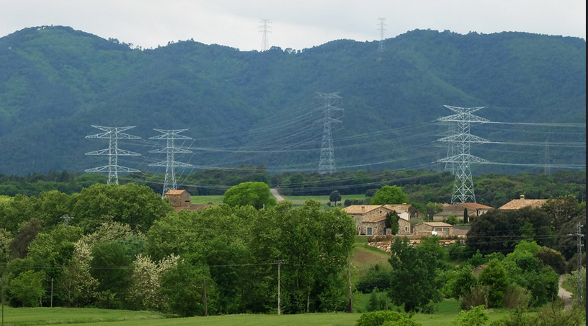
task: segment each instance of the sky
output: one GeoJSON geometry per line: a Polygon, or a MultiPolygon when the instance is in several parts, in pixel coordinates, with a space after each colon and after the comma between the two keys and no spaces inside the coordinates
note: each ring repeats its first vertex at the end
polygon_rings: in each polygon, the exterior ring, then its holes
{"type": "Polygon", "coordinates": [[[120,42],[131,43],[133,47],[154,48],[178,41],[192,39],[200,43],[225,45],[245,51],[262,50],[261,18],[271,20],[268,36],[268,45],[301,50],[339,39],[350,39],[358,41],[374,41],[380,39],[379,18],[385,18],[384,38],[392,38],[415,29],[447,30],[462,34],[473,32],[488,34],[506,31],[511,31],[579,37],[586,40],[586,0],[306,0],[0,0],[0,37],[28,27],[51,25],[67,26],[105,38],[117,38],[120,42]]]}

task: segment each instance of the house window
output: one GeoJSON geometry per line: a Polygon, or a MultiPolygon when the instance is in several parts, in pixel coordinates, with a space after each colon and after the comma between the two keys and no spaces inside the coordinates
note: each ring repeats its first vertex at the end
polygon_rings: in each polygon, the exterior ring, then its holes
{"type": "Polygon", "coordinates": [[[367,235],[372,235],[372,229],[373,228],[369,227],[367,229],[367,235]]]}
{"type": "Polygon", "coordinates": [[[442,232],[443,231],[442,228],[435,228],[435,231],[442,232]]]}

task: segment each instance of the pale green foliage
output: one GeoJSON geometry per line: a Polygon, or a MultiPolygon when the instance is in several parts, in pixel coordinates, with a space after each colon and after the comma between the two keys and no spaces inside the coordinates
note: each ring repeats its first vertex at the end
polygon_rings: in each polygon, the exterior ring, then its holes
{"type": "Polygon", "coordinates": [[[461,309],[466,310],[472,309],[474,307],[482,305],[487,306],[488,304],[488,299],[490,287],[487,285],[477,284],[470,287],[469,291],[460,298],[460,305],[461,309]]]}
{"type": "Polygon", "coordinates": [[[66,226],[64,224],[59,225],[49,233],[42,233],[38,234],[29,246],[29,252],[28,257],[35,259],[47,259],[51,253],[58,252],[60,245],[64,242],[69,242],[74,243],[80,239],[83,231],[81,228],[72,226],[66,226]]]}
{"type": "Polygon", "coordinates": [[[354,326],[417,326],[422,325],[410,319],[408,315],[393,311],[376,311],[362,314],[354,326]]]}
{"type": "Polygon", "coordinates": [[[536,241],[526,241],[524,240],[515,246],[515,251],[520,250],[518,251],[524,250],[532,254],[535,254],[540,251],[542,247],[535,242],[536,241]]]}
{"type": "Polygon", "coordinates": [[[223,200],[223,203],[233,207],[238,206],[244,206],[249,205],[254,207],[257,209],[261,209],[265,206],[275,206],[276,200],[270,193],[270,189],[268,185],[262,182],[246,182],[232,187],[225,192],[223,200]]]}
{"type": "Polygon", "coordinates": [[[70,271],[68,271],[72,286],[71,293],[72,291],[72,299],[83,299],[87,300],[96,297],[95,289],[98,285],[98,281],[90,275],[90,266],[89,264],[92,258],[91,253],[91,246],[86,243],[82,240],[80,240],[74,244],[75,248],[73,258],[74,263],[70,271]]]}
{"type": "Polygon", "coordinates": [[[171,268],[177,266],[179,256],[173,255],[166,257],[159,262],[152,261],[150,257],[139,254],[133,264],[132,283],[129,295],[131,300],[136,303],[138,308],[144,310],[162,310],[164,301],[161,291],[161,276],[171,268]]]}
{"type": "Polygon", "coordinates": [[[468,311],[462,310],[457,318],[452,321],[453,325],[458,326],[480,326],[485,324],[489,319],[488,315],[484,311],[484,306],[480,305],[468,311]]]}
{"type": "MultiPolygon", "coordinates": [[[[578,271],[576,270],[571,272],[571,274],[567,274],[562,284],[562,288],[572,293],[572,297],[576,302],[578,299],[578,294],[577,275],[578,271]]],[[[581,276],[584,291],[586,288],[586,267],[582,267],[581,276]]],[[[583,300],[582,304],[586,307],[586,294],[585,291],[583,297],[582,295],[583,300]]]]}
{"type": "Polygon", "coordinates": [[[9,285],[11,293],[22,302],[23,306],[37,306],[39,302],[39,298],[44,292],[42,284],[43,280],[45,277],[45,272],[43,271],[34,272],[33,270],[28,270],[11,280],[9,285]]]}
{"type": "Polygon", "coordinates": [[[0,228],[0,264],[4,264],[9,260],[10,254],[10,250],[9,245],[10,243],[13,239],[12,235],[6,229],[0,228]]]}
{"type": "Polygon", "coordinates": [[[530,291],[515,283],[511,283],[506,289],[504,295],[504,308],[514,309],[519,308],[524,309],[528,308],[531,297],[530,291]]]}
{"type": "Polygon", "coordinates": [[[408,202],[408,196],[404,193],[400,187],[394,186],[384,186],[378,190],[371,200],[371,204],[374,205],[397,204],[400,204],[408,202]]]}
{"type": "Polygon", "coordinates": [[[97,243],[102,243],[115,241],[128,239],[134,235],[136,235],[142,239],[146,240],[145,236],[139,232],[134,232],[128,224],[123,224],[123,223],[108,221],[110,222],[104,222],[98,227],[96,231],[90,234],[83,237],[83,241],[92,246],[97,243]]]}

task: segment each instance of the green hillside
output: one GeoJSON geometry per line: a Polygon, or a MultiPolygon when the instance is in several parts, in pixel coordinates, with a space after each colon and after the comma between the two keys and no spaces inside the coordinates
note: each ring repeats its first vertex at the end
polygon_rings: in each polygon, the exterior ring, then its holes
{"type": "MultiPolygon", "coordinates": [[[[138,126],[128,131],[143,140],[121,142],[121,148],[142,153],[143,157],[132,160],[121,159],[121,165],[158,172],[147,164],[163,160],[163,156],[147,152],[163,145],[148,139],[159,134],[152,129],[190,129],[182,133],[194,139],[180,145],[192,147],[193,153],[178,158],[198,168],[263,164],[272,172],[317,170],[322,133],[321,114],[317,109],[323,105],[315,94],[338,92],[341,97],[334,105],[344,109],[334,133],[337,163],[341,170],[432,167],[431,163],[446,154],[446,145],[434,142],[448,127],[435,125],[434,120],[453,113],[442,106],[487,106],[477,115],[499,122],[586,123],[586,42],[578,38],[520,33],[476,34],[461,35],[447,31],[415,30],[386,41],[386,51],[378,53],[378,43],[338,40],[308,49],[289,51],[276,48],[263,52],[244,52],[225,46],[204,44],[188,40],[153,49],[139,49],[67,27],[33,27],[0,38],[0,152],[0,173],[15,174],[68,170],[74,172],[106,164],[106,159],[84,156],[85,152],[106,148],[107,141],[88,140],[84,136],[101,132],[90,125],[115,126],[138,126]]],[[[527,125],[486,124],[472,126],[472,133],[495,141],[515,143],[555,143],[547,149],[552,164],[585,164],[585,129],[527,125]],[[557,146],[565,142],[573,146],[557,146]]],[[[545,146],[487,144],[472,149],[473,154],[499,162],[537,164],[546,162],[545,146]]],[[[506,166],[486,167],[476,173],[512,173],[536,171],[537,167],[506,166]]]]}

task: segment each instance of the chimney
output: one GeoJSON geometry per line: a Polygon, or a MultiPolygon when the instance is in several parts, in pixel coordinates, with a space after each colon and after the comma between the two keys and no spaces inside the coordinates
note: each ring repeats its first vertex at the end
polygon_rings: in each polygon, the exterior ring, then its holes
{"type": "Polygon", "coordinates": [[[525,201],[525,196],[526,195],[522,194],[520,196],[520,201],[523,202],[525,201]]]}
{"type": "Polygon", "coordinates": [[[360,207],[362,208],[362,213],[365,212],[365,206],[360,207]]]}

